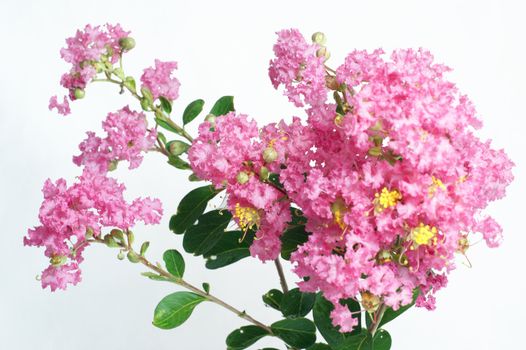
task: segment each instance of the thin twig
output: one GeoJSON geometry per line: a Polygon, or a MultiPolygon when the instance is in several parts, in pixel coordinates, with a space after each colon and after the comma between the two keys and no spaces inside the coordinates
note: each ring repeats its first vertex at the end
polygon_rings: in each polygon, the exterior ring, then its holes
{"type": "Polygon", "coordinates": [[[279,257],[274,260],[274,261],[279,277],[281,286],[284,293],[287,293],[289,290],[284,273],[282,265],[280,261],[279,257]]]}

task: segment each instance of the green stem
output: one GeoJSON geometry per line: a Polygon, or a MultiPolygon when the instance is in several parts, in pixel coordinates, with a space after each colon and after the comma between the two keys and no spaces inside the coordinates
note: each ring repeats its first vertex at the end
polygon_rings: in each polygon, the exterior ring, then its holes
{"type": "Polygon", "coordinates": [[[375,334],[379,327],[379,325],[387,308],[386,304],[382,303],[379,308],[375,313],[375,317],[369,328],[369,333],[374,337],[375,334]]]}
{"type": "Polygon", "coordinates": [[[274,261],[279,277],[281,286],[284,293],[287,293],[289,290],[286,279],[284,273],[282,265],[280,261],[279,257],[274,260],[274,261]]]}
{"type": "MultiPolygon", "coordinates": [[[[255,319],[244,311],[241,311],[215,296],[204,291],[198,288],[184,280],[173,275],[159,266],[152,263],[146,258],[135,251],[130,245],[120,246],[125,250],[134,254],[138,257],[140,263],[155,272],[164,277],[171,282],[191,291],[216,304],[221,306],[247,321],[265,330],[271,335],[274,335],[270,327],[255,319]]],[[[100,243],[105,244],[103,239],[97,237],[92,240],[87,240],[91,243],[100,243]]]]}

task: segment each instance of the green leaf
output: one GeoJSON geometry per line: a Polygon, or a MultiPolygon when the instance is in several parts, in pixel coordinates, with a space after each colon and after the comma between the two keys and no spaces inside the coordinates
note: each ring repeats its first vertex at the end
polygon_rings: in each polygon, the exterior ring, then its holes
{"type": "Polygon", "coordinates": [[[216,116],[219,116],[227,114],[227,113],[235,111],[233,100],[233,96],[224,96],[220,98],[219,98],[211,109],[210,114],[212,114],[216,116]]]}
{"type": "Polygon", "coordinates": [[[185,125],[189,123],[193,120],[200,114],[202,110],[204,105],[204,101],[201,99],[197,99],[189,104],[185,109],[183,113],[183,125],[185,125]]]}
{"type": "Polygon", "coordinates": [[[191,226],[195,223],[198,218],[202,215],[206,208],[209,201],[216,196],[217,192],[213,186],[209,185],[194,189],[184,196],[178,206],[176,214],[171,217],[169,227],[175,234],[182,234],[191,226]]]}
{"type": "Polygon", "coordinates": [[[307,350],[332,350],[332,349],[329,345],[321,343],[317,343],[307,348],[307,350]]]}
{"type": "Polygon", "coordinates": [[[140,251],[140,255],[143,256],[144,256],[144,255],[149,247],[150,243],[150,242],[147,241],[145,242],[141,245],[140,251]]]}
{"type": "Polygon", "coordinates": [[[337,346],[332,346],[336,350],[346,350],[350,349],[357,350],[373,350],[373,340],[371,336],[366,329],[362,329],[359,333],[352,336],[346,338],[342,343],[337,346]]]}
{"type": "Polygon", "coordinates": [[[376,333],[373,339],[373,344],[374,350],[390,350],[392,344],[392,340],[390,335],[386,330],[382,329],[381,329],[376,332],[376,333]]]}
{"type": "Polygon", "coordinates": [[[243,240],[240,242],[244,234],[242,231],[225,231],[213,248],[204,255],[207,260],[205,266],[209,269],[216,269],[230,265],[242,259],[250,256],[249,248],[253,240],[254,236],[254,232],[248,232],[243,240]]]}
{"type": "Polygon", "coordinates": [[[245,349],[255,343],[260,339],[265,336],[269,334],[267,331],[260,327],[252,325],[248,325],[235,330],[228,335],[226,339],[227,350],[240,350],[245,349]]]}
{"type": "Polygon", "coordinates": [[[283,297],[283,293],[280,290],[276,289],[272,289],[261,297],[264,303],[268,306],[273,308],[279,311],[281,311],[281,306],[283,297]]]}
{"type": "Polygon", "coordinates": [[[165,144],[167,143],[167,141],[166,137],[162,132],[158,131],[157,132],[157,136],[159,140],[161,140],[162,143],[165,144]]]}
{"type": "Polygon", "coordinates": [[[163,257],[167,271],[174,276],[178,278],[182,278],[184,274],[185,268],[185,263],[182,255],[175,249],[171,249],[164,252],[163,257]]]}
{"type": "Polygon", "coordinates": [[[205,282],[203,283],[202,284],[203,290],[207,293],[205,294],[209,294],[210,290],[210,284],[206,282],[205,282]]]}
{"type": "Polygon", "coordinates": [[[168,163],[178,169],[184,170],[188,170],[192,169],[188,162],[185,161],[180,158],[181,157],[170,155],[168,159],[168,163]]]}
{"type": "Polygon", "coordinates": [[[305,318],[298,318],[294,319],[286,319],[273,323],[271,326],[273,333],[289,345],[293,347],[302,348],[306,348],[314,344],[316,337],[316,328],[313,322],[305,318]]]}
{"type": "Polygon", "coordinates": [[[227,210],[213,210],[200,216],[197,224],[188,228],[184,236],[183,242],[183,246],[186,252],[196,255],[203,255],[210,251],[219,241],[222,237],[226,228],[231,220],[232,216],[227,210]]]}
{"type": "Polygon", "coordinates": [[[270,173],[267,181],[274,186],[280,189],[284,189],[284,187],[279,178],[279,174],[275,173],[270,173]]]}
{"type": "Polygon", "coordinates": [[[154,317],[153,324],[157,327],[163,329],[172,329],[177,327],[184,323],[190,316],[197,305],[207,299],[197,294],[190,292],[181,291],[170,294],[161,300],[154,311],[154,317]]]}
{"type": "Polygon", "coordinates": [[[284,316],[288,318],[301,317],[306,316],[312,309],[314,305],[316,297],[316,293],[302,293],[298,288],[294,288],[283,295],[281,303],[281,310],[284,316]]]}
{"type": "MultiPolygon", "coordinates": [[[[355,314],[358,319],[358,325],[353,332],[345,333],[339,332],[338,328],[333,325],[330,315],[334,308],[333,304],[329,301],[325,299],[321,293],[318,293],[313,309],[313,316],[316,326],[329,345],[335,349],[343,344],[356,334],[361,332],[361,317],[360,313],[355,314]]],[[[359,303],[352,299],[347,299],[342,304],[347,305],[351,312],[360,312],[360,307],[359,303]]]]}
{"type": "Polygon", "coordinates": [[[140,274],[152,280],[159,281],[171,281],[165,277],[155,273],[151,272],[144,272],[140,274]]]}
{"type": "Polygon", "coordinates": [[[299,246],[306,242],[308,239],[309,234],[305,230],[305,225],[299,225],[297,226],[293,226],[289,228],[284,232],[280,238],[282,243],[281,252],[282,259],[289,260],[292,253],[297,250],[299,246]]]}
{"type": "Polygon", "coordinates": [[[291,226],[300,225],[305,225],[307,222],[307,220],[303,214],[303,213],[299,208],[291,207],[290,208],[291,216],[291,220],[290,224],[291,226]]]}
{"type": "Polygon", "coordinates": [[[166,113],[169,114],[172,112],[172,102],[163,96],[159,96],[159,100],[161,105],[162,110],[166,113]]]}
{"type": "Polygon", "coordinates": [[[163,119],[156,117],[155,120],[156,123],[163,128],[174,133],[180,134],[179,133],[181,132],[175,128],[163,119]]]}

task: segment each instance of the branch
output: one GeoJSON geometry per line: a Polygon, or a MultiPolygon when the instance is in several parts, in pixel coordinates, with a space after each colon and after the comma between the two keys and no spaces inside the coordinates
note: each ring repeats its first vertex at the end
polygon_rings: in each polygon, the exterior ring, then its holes
{"type": "Polygon", "coordinates": [[[286,279],[284,273],[282,265],[278,256],[274,261],[280,280],[280,282],[282,289],[284,293],[287,293],[289,290],[286,279]]]}

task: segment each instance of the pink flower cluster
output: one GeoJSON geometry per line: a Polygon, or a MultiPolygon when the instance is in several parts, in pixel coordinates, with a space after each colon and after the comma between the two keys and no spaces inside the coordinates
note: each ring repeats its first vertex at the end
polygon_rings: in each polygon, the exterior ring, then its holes
{"type": "MultiPolygon", "coordinates": [[[[146,117],[143,113],[132,111],[128,106],[108,115],[102,126],[107,135],[101,138],[93,132],[88,132],[87,137],[79,146],[81,154],[73,157],[73,163],[83,167],[83,172],[76,183],[68,187],[64,179],[60,179],[54,183],[47,179],[43,189],[44,199],[40,209],[40,225],[28,231],[23,244],[31,246],[45,247],[45,255],[50,258],[50,266],[42,272],[41,279],[43,288],[49,286],[51,290],[66,289],[68,284],[77,284],[82,276],[78,265],[83,261],[82,252],[94,238],[100,240],[104,230],[118,229],[124,231],[128,230],[139,221],[149,224],[159,223],[162,215],[162,205],[158,199],[138,198],[129,203],[124,198],[125,186],[108,176],[108,172],[116,167],[119,161],[129,161],[129,169],[137,168],[141,164],[144,152],[150,151],[154,147],[157,137],[157,130],[148,128],[146,117]]],[[[118,75],[113,69],[113,64],[118,61],[122,53],[122,46],[128,49],[134,45],[133,41],[119,25],[108,25],[103,27],[87,25],[82,31],[78,31],[74,37],[67,39],[67,48],[61,49],[61,55],[65,61],[72,64],[71,70],[62,77],[61,84],[70,91],[69,100],[75,100],[79,89],[83,90],[99,70],[118,75]],[[129,41],[124,45],[120,42],[123,38],[129,41]]],[[[176,67],[172,63],[149,75],[152,83],[164,82],[168,88],[165,92],[174,99],[177,95],[178,82],[170,77],[171,70],[176,67]]],[[[50,108],[57,108],[61,114],[68,114],[70,110],[67,96],[60,104],[56,96],[50,99],[50,108]]]]}
{"type": "Polygon", "coordinates": [[[138,167],[142,161],[142,153],[152,149],[156,141],[157,133],[155,129],[148,130],[146,116],[142,113],[130,111],[129,107],[125,107],[114,113],[109,113],[102,125],[107,134],[106,138],[101,138],[97,136],[92,132],[87,133],[88,137],[79,146],[82,153],[72,159],[76,165],[83,165],[100,173],[105,173],[119,161],[125,160],[129,162],[129,168],[132,169],[138,167]]]}
{"type": "Polygon", "coordinates": [[[180,84],[177,78],[171,76],[173,72],[178,67],[177,62],[164,62],[157,59],[155,61],[155,67],[150,67],[144,70],[143,74],[141,77],[142,86],[148,88],[151,92],[155,100],[161,96],[166,98],[172,101],[178,98],[180,84]]]}
{"type": "MultiPolygon", "coordinates": [[[[105,69],[117,62],[122,52],[119,42],[122,38],[128,37],[129,32],[122,29],[120,25],[113,25],[107,24],[104,26],[94,26],[88,25],[82,30],[78,30],[75,36],[66,39],[67,47],[61,49],[61,56],[66,62],[71,64],[70,71],[64,74],[61,79],[61,85],[69,91],[69,99],[72,101],[78,98],[74,91],[79,90],[83,91],[87,84],[96,76],[97,72],[105,69]]],[[[50,99],[49,110],[56,108],[59,113],[65,115],[70,113],[69,103],[67,97],[64,97],[63,102],[59,103],[55,95],[50,99]]]]}
{"type": "Polygon", "coordinates": [[[199,128],[199,136],[189,151],[189,159],[195,172],[198,177],[209,180],[218,188],[226,187],[229,194],[228,207],[240,227],[246,232],[252,229],[257,229],[256,238],[251,247],[252,254],[263,260],[275,259],[279,254],[281,245],[279,238],[290,219],[289,204],[288,200],[280,201],[286,197],[282,192],[262,180],[261,169],[273,169],[275,165],[275,159],[269,158],[267,149],[269,144],[264,142],[256,142],[259,132],[255,121],[249,121],[246,115],[237,115],[233,112],[224,116],[217,118],[214,126],[209,122],[202,123],[199,128]]]}
{"type": "Polygon", "coordinates": [[[39,217],[41,225],[29,230],[27,235],[24,239],[24,244],[30,246],[45,247],[45,255],[50,258],[51,264],[42,274],[41,279],[43,288],[49,286],[52,291],[59,289],[66,289],[68,284],[77,284],[81,277],[79,266],[83,259],[82,252],[89,245],[87,235],[100,236],[104,228],[117,228],[123,230],[129,229],[138,221],[142,221],[147,224],[154,224],[159,222],[162,214],[162,208],[159,199],[139,198],[130,203],[124,199],[123,194],[125,187],[113,179],[92,171],[86,167],[78,182],[68,187],[65,179],[60,179],[54,183],[48,179],[43,187],[44,200],[41,206],[39,217]]]}
{"type": "Polygon", "coordinates": [[[376,311],[381,304],[397,309],[412,302],[414,289],[420,290],[416,305],[431,309],[435,307],[435,293],[447,284],[447,274],[455,268],[455,258],[468,250],[478,232],[491,248],[499,245],[502,230],[496,221],[481,212],[489,202],[503,197],[513,177],[511,171],[513,164],[502,150],[493,150],[489,141],[483,142],[473,132],[481,126],[472,104],[444,75],[450,68],[433,62],[432,54],[424,50],[395,50],[388,59],[382,50],[351,52],[336,71],[327,69],[315,53],[318,44],[307,44],[297,30],[280,31],[269,73],[275,87],[284,86],[286,95],[297,106],[308,104],[306,124],[296,117],[291,123],[271,124],[259,130],[246,116],[231,114],[217,118],[215,126],[207,122],[201,125],[199,136],[190,150],[190,160],[196,174],[227,190],[229,207],[240,227],[259,229],[251,251],[263,260],[274,259],[280,252],[280,236],[290,219],[289,206],[301,208],[307,220],[308,240],[292,256],[296,274],[303,280],[299,284],[302,291],[320,291],[334,304],[333,321],[343,332],[350,331],[356,323],[349,310],[339,301],[350,297],[359,300],[367,311],[376,311]],[[277,173],[284,188],[271,184],[267,177],[268,172],[277,173]],[[326,98],[329,93],[337,94],[336,102],[329,103],[326,98]]]}

